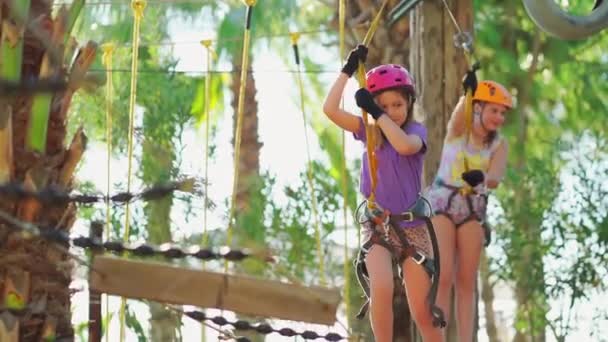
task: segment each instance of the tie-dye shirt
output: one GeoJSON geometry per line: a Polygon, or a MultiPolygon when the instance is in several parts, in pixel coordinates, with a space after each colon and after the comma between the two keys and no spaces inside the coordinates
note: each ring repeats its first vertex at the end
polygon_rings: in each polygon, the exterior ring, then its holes
{"type": "Polygon", "coordinates": [[[465,135],[446,141],[443,148],[442,155],[437,177],[446,184],[458,187],[464,186],[465,182],[461,177],[462,173],[466,171],[465,162],[465,155],[469,170],[478,169],[487,172],[489,168],[492,155],[499,145],[501,140],[501,137],[496,137],[490,146],[481,149],[477,149],[466,143],[465,135]]]}

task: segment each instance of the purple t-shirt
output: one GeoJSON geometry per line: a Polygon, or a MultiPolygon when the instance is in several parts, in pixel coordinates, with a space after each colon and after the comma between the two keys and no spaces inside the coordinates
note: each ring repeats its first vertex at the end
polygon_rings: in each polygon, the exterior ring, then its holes
{"type": "MultiPolygon", "coordinates": [[[[402,213],[414,204],[421,190],[421,179],[427,139],[427,130],[422,124],[412,121],[405,126],[404,131],[409,135],[413,134],[420,136],[424,146],[417,153],[410,155],[400,155],[386,139],[380,148],[376,150],[377,172],[377,182],[375,192],[376,201],[378,205],[394,214],[402,213]]],[[[362,156],[362,165],[360,181],[360,191],[367,199],[371,193],[371,182],[369,174],[367,151],[365,150],[362,156]]],[[[366,143],[366,135],[365,126],[361,118],[358,132],[354,133],[355,139],[366,143]]],[[[412,222],[402,222],[400,227],[411,227],[423,224],[423,220],[416,220],[412,222]]]]}

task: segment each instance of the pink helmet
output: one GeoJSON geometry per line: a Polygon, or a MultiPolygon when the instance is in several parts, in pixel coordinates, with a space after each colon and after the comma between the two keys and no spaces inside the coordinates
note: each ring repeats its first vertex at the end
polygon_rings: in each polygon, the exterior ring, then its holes
{"type": "Polygon", "coordinates": [[[414,82],[407,69],[399,65],[393,64],[384,64],[376,67],[368,71],[366,75],[368,91],[373,94],[390,88],[401,87],[409,88],[413,96],[414,90],[414,82]]]}

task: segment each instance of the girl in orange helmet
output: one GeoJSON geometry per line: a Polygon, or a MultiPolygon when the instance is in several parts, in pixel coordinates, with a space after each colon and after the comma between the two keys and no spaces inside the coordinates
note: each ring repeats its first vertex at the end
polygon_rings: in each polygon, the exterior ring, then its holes
{"type": "Polygon", "coordinates": [[[497,188],[505,172],[507,159],[507,143],[498,133],[504,122],[506,112],[514,107],[512,97],[505,87],[495,81],[481,81],[478,85],[474,72],[468,72],[464,82],[465,88],[473,89],[473,121],[468,133],[464,111],[465,97],[461,97],[449,120],[439,168],[436,178],[426,191],[426,197],[430,201],[434,214],[432,221],[435,228],[441,255],[440,264],[441,270],[437,298],[437,302],[445,314],[449,314],[449,299],[452,283],[456,286],[456,307],[459,341],[464,342],[473,341],[473,327],[476,282],[480,256],[485,240],[483,224],[486,216],[487,196],[488,189],[497,188]]]}

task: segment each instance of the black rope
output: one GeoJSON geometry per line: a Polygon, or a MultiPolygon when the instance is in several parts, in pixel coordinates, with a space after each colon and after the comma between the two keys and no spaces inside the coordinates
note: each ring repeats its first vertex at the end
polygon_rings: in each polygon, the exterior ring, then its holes
{"type": "Polygon", "coordinates": [[[37,93],[50,93],[58,91],[64,91],[67,87],[67,82],[62,79],[27,79],[19,81],[13,81],[0,78],[0,96],[5,97],[5,96],[26,95],[37,93]]]}
{"type": "MultiPolygon", "coordinates": [[[[184,314],[189,317],[199,322],[208,321],[213,323],[221,327],[227,325],[233,326],[236,330],[245,330],[254,331],[260,334],[267,335],[271,333],[276,333],[282,336],[288,337],[299,336],[307,340],[322,339],[329,341],[337,341],[346,340],[347,338],[335,333],[329,333],[325,335],[321,335],[316,332],[308,330],[302,332],[298,332],[288,327],[279,329],[273,327],[266,323],[259,323],[255,324],[244,320],[230,321],[221,316],[210,317],[201,311],[185,311],[184,314]]],[[[239,342],[251,341],[244,337],[240,337],[236,339],[239,342]]]]}
{"type": "MultiPolygon", "coordinates": [[[[105,251],[120,254],[127,252],[133,255],[141,257],[150,257],[161,256],[168,259],[181,259],[189,257],[193,257],[202,260],[206,260],[224,259],[229,261],[238,262],[251,257],[256,257],[256,255],[245,249],[243,250],[231,249],[225,245],[217,250],[206,249],[196,245],[181,248],[170,243],[162,244],[158,246],[141,242],[137,243],[126,243],[118,240],[103,242],[96,238],[81,236],[72,238],[66,233],[62,231],[54,229],[40,229],[40,237],[46,240],[51,241],[67,246],[71,243],[73,246],[96,251],[105,251]]],[[[271,257],[266,257],[264,261],[272,261],[271,257]]]]}
{"type": "MultiPolygon", "coordinates": [[[[168,243],[157,246],[144,243],[124,243],[120,241],[108,241],[103,243],[96,239],[81,236],[76,238],[72,239],[72,244],[77,247],[95,250],[105,250],[105,251],[119,254],[125,252],[141,257],[150,257],[161,256],[168,259],[181,259],[189,257],[193,257],[202,260],[224,259],[229,261],[238,262],[251,257],[257,256],[246,250],[231,249],[225,246],[216,251],[209,249],[202,248],[196,245],[190,246],[185,248],[181,248],[172,244],[168,243]]],[[[270,256],[263,261],[272,261],[270,256]]]]}
{"type": "Polygon", "coordinates": [[[1,315],[5,313],[9,313],[14,316],[19,317],[24,317],[24,316],[33,314],[32,309],[26,306],[27,307],[20,308],[0,307],[0,315],[1,315]]]}
{"type": "MultiPolygon", "coordinates": [[[[206,71],[204,70],[185,70],[163,69],[146,69],[138,70],[138,73],[143,74],[160,74],[164,75],[181,74],[197,74],[201,75],[212,74],[241,74],[240,68],[235,68],[233,69],[222,69],[206,71]]],[[[309,69],[300,71],[291,69],[248,69],[247,74],[258,74],[285,73],[294,74],[300,72],[304,74],[338,74],[340,70],[318,69],[309,69]]],[[[92,68],[88,71],[95,72],[102,72],[111,71],[114,73],[124,73],[128,74],[132,72],[132,69],[122,68],[114,68],[109,70],[92,68]]]]}
{"type": "Polygon", "coordinates": [[[51,185],[39,191],[32,191],[28,190],[20,183],[11,182],[0,185],[0,197],[14,200],[35,199],[39,201],[44,205],[53,206],[61,206],[73,203],[88,205],[96,203],[109,201],[118,204],[124,204],[138,200],[149,201],[161,199],[178,191],[193,193],[195,190],[195,183],[192,179],[187,180],[155,185],[139,193],[121,192],[111,196],[92,194],[72,194],[61,189],[55,185],[51,185]]]}
{"type": "MultiPolygon", "coordinates": [[[[30,223],[21,221],[0,210],[0,218],[10,223],[8,229],[17,229],[23,232],[27,236],[35,236],[60,245],[67,248],[71,245],[85,249],[89,249],[95,251],[105,251],[120,254],[126,252],[139,257],[150,257],[161,256],[170,259],[181,259],[189,257],[193,257],[202,260],[224,259],[230,261],[237,262],[242,261],[247,258],[257,258],[267,262],[273,262],[274,260],[271,255],[264,256],[253,253],[247,249],[240,250],[236,249],[232,249],[226,246],[220,248],[216,251],[209,249],[204,249],[197,245],[181,248],[170,243],[166,243],[159,246],[148,244],[141,242],[131,243],[127,243],[120,241],[110,241],[102,242],[101,239],[82,236],[72,238],[64,231],[50,227],[51,228],[42,228],[30,223]]],[[[100,222],[93,222],[93,225],[100,225],[100,222]]]]}

